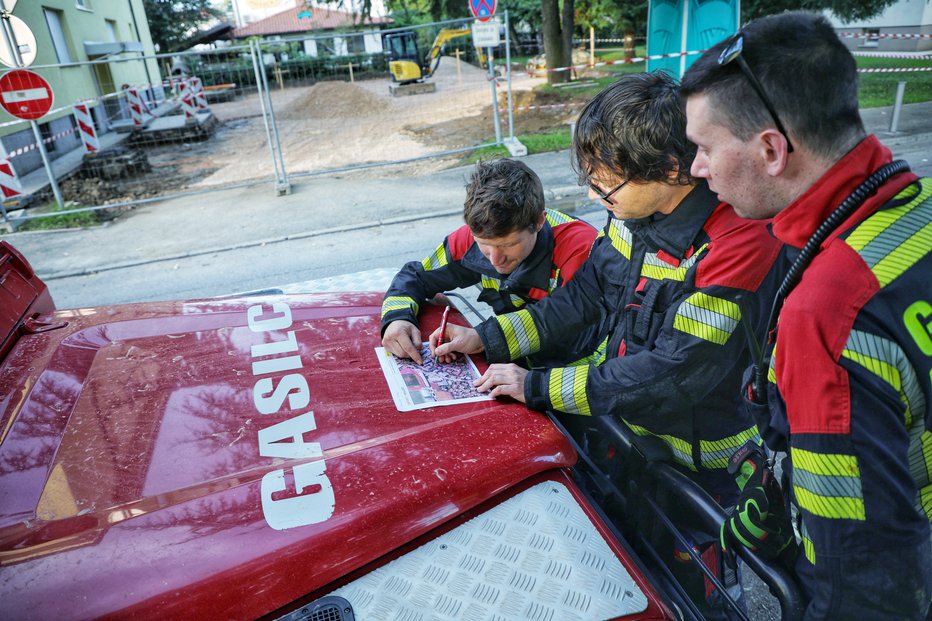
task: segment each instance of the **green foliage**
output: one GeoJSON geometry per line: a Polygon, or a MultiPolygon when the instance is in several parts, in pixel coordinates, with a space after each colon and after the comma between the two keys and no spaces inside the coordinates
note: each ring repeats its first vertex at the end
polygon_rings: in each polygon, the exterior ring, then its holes
{"type": "Polygon", "coordinates": [[[741,5],[741,19],[742,23],[767,15],[780,13],[787,10],[808,10],[817,11],[830,10],[841,19],[846,21],[863,20],[877,15],[890,5],[894,4],[897,0],[745,0],[741,5]]]}
{"type": "MultiPolygon", "coordinates": [[[[932,71],[918,71],[920,72],[859,73],[859,100],[861,109],[893,105],[898,81],[905,81],[904,103],[912,103],[932,101],[932,71]]],[[[930,67],[929,61],[921,59],[893,59],[862,57],[856,57],[859,68],[900,67],[930,67]]]]}
{"type": "Polygon", "coordinates": [[[143,0],[150,31],[153,40],[161,53],[183,50],[188,47],[188,40],[197,30],[222,16],[222,12],[215,8],[210,0],[143,0]]]}
{"type": "Polygon", "coordinates": [[[593,28],[599,33],[603,33],[620,36],[627,32],[644,32],[646,28],[648,1],[638,1],[618,2],[614,0],[585,0],[576,3],[576,23],[584,29],[593,28]]]}
{"type": "MultiPolygon", "coordinates": [[[[17,227],[18,231],[39,230],[46,230],[70,228],[85,228],[97,225],[101,221],[96,211],[86,211],[75,213],[65,213],[58,215],[36,218],[20,221],[17,227]]],[[[56,203],[52,202],[45,206],[30,210],[39,213],[46,213],[64,211],[81,207],[81,205],[70,205],[60,210],[56,203]]]]}
{"type": "MultiPolygon", "coordinates": [[[[515,137],[527,148],[529,155],[546,152],[564,150],[570,148],[571,138],[569,126],[561,126],[542,133],[519,135],[515,137]]],[[[502,146],[489,146],[469,152],[461,161],[461,165],[471,164],[494,157],[509,157],[510,155],[506,147],[502,146]]]]}

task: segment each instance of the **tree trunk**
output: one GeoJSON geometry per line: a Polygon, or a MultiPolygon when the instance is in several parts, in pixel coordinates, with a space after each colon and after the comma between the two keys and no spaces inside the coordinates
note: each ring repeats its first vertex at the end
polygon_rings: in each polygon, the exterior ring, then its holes
{"type": "Polygon", "coordinates": [[[559,0],[541,0],[543,41],[546,60],[548,82],[552,84],[563,83],[569,81],[569,71],[552,72],[552,68],[559,68],[568,66],[567,58],[565,51],[562,30],[560,20],[560,13],[559,0]]]}
{"type": "MultiPolygon", "coordinates": [[[[574,17],[575,8],[574,5],[574,0],[563,0],[562,23],[562,32],[563,50],[566,61],[566,66],[573,66],[573,53],[574,17]]],[[[575,70],[571,73],[566,73],[568,82],[575,76],[575,70]]]]}

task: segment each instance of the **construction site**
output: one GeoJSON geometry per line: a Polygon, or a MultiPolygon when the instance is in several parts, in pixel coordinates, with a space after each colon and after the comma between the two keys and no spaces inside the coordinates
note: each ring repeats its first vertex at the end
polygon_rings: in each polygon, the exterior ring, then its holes
{"type": "MultiPolygon", "coordinates": [[[[207,191],[243,184],[288,180],[333,172],[388,167],[393,175],[423,174],[461,162],[463,151],[497,142],[519,133],[531,133],[568,124],[577,110],[571,106],[536,106],[535,88],[547,80],[500,65],[493,81],[486,70],[456,56],[439,56],[429,80],[433,91],[402,97],[392,95],[392,78],[386,74],[333,79],[304,83],[287,82],[271,68],[269,81],[253,80],[259,86],[228,83],[203,87],[196,76],[162,82],[161,88],[125,88],[98,102],[85,102],[92,112],[95,103],[110,112],[103,128],[100,113],[82,121],[76,108],[71,130],[45,140],[64,209],[115,206],[100,213],[106,218],[116,216],[138,202],[183,193],[207,191]],[[493,114],[495,99],[498,104],[498,129],[493,114]],[[186,100],[186,89],[192,90],[190,101],[186,100]]],[[[5,194],[4,219],[13,223],[56,209],[56,197],[46,169],[40,167],[18,177],[18,194],[5,194]]],[[[7,154],[13,167],[29,147],[7,154]]]]}

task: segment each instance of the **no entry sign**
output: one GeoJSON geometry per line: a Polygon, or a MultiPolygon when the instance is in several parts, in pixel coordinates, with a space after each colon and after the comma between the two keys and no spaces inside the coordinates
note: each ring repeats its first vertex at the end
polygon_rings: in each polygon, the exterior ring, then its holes
{"type": "Polygon", "coordinates": [[[0,106],[12,115],[25,120],[35,120],[47,114],[52,107],[53,99],[53,93],[50,85],[44,78],[35,72],[20,69],[7,72],[0,77],[0,106]]]}

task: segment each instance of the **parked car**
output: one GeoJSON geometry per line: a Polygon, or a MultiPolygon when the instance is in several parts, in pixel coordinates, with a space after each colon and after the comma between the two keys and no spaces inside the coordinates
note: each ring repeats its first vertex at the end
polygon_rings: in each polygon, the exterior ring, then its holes
{"type": "MultiPolygon", "coordinates": [[[[706,495],[663,464],[652,464],[610,418],[563,422],[513,403],[489,401],[398,412],[373,349],[379,345],[380,293],[267,295],[56,310],[45,285],[10,244],[0,241],[0,321],[5,332],[0,359],[0,618],[9,619],[478,619],[699,619],[644,534],[661,519],[714,524],[722,512],[706,495]],[[630,476],[623,484],[604,473],[623,459],[630,476]]],[[[751,567],[765,577],[782,601],[785,619],[799,614],[798,593],[785,574],[748,556],[751,567]]],[[[421,325],[428,331],[439,325],[440,311],[428,307],[421,325]]]]}

